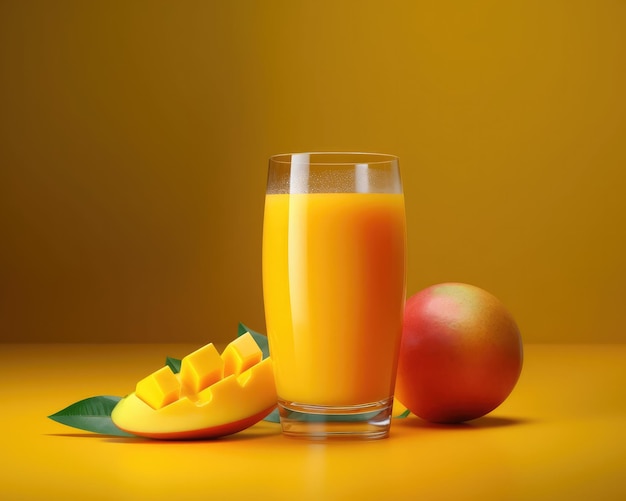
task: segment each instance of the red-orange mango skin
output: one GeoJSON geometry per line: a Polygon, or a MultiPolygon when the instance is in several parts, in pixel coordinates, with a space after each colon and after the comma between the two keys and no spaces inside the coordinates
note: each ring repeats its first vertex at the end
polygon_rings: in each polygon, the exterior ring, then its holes
{"type": "Polygon", "coordinates": [[[414,414],[429,422],[440,423],[459,423],[483,416],[497,407],[509,396],[520,376],[523,360],[523,347],[519,329],[511,314],[496,297],[482,289],[468,284],[456,283],[444,283],[429,287],[410,297],[406,303],[395,394],[397,399],[414,414]]]}

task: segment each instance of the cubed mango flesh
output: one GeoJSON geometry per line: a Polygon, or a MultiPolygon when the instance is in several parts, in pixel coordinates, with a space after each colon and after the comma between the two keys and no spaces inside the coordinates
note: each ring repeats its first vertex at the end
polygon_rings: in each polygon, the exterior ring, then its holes
{"type": "Polygon", "coordinates": [[[181,385],[179,380],[168,366],[165,366],[138,382],[136,386],[136,395],[147,404],[154,409],[159,409],[179,399],[181,390],[181,385]]]}
{"type": "Polygon", "coordinates": [[[246,333],[230,343],[221,354],[224,361],[224,378],[232,374],[239,375],[251,367],[259,363],[262,359],[262,351],[249,333],[246,333]]]}
{"type": "Polygon", "coordinates": [[[197,393],[215,383],[223,378],[224,368],[224,362],[215,346],[211,343],[189,354],[182,359],[180,373],[181,381],[186,388],[193,393],[197,393]]]}

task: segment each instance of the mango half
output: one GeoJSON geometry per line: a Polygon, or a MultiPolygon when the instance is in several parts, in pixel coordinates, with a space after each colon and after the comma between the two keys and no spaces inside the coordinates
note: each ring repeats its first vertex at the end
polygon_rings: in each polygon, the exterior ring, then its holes
{"type": "Polygon", "coordinates": [[[129,433],[142,437],[158,439],[190,439],[213,438],[238,432],[260,421],[272,411],[277,402],[272,362],[271,358],[262,359],[262,352],[250,334],[245,333],[229,344],[221,355],[211,343],[191,353],[182,359],[180,372],[175,374],[168,366],[162,367],[137,383],[135,391],[118,402],[112,413],[111,418],[117,427],[129,433]]]}

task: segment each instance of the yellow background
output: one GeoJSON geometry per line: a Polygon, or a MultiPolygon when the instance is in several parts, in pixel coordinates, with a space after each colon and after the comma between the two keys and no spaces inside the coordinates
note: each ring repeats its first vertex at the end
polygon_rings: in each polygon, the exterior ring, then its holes
{"type": "Polygon", "coordinates": [[[5,341],[138,341],[215,342],[233,339],[239,321],[264,332],[260,263],[264,188],[268,156],[275,153],[318,150],[365,150],[398,154],[404,176],[409,236],[408,294],[434,283],[453,280],[478,284],[502,299],[516,317],[526,342],[611,342],[623,340],[626,196],[626,1],[358,1],[234,0],[181,2],[43,1],[0,1],[0,338],[5,341]]]}

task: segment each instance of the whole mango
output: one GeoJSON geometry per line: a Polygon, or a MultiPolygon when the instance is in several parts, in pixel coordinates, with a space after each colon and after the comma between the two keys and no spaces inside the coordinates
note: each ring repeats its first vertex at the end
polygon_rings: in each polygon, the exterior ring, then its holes
{"type": "Polygon", "coordinates": [[[487,291],[472,285],[460,283],[444,283],[431,286],[410,297],[406,303],[395,394],[397,399],[414,414],[429,422],[442,423],[458,423],[481,417],[498,407],[509,395],[517,383],[522,369],[523,349],[520,332],[513,317],[501,302],[487,291]]]}

